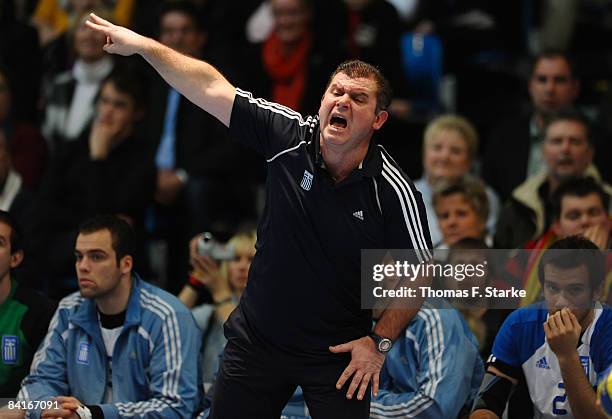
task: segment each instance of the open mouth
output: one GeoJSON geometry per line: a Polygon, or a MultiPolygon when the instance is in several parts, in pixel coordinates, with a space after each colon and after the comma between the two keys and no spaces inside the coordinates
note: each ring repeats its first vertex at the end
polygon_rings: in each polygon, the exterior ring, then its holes
{"type": "Polygon", "coordinates": [[[338,129],[343,129],[347,127],[347,120],[340,116],[336,115],[331,117],[330,121],[330,125],[335,128],[338,129]]]}

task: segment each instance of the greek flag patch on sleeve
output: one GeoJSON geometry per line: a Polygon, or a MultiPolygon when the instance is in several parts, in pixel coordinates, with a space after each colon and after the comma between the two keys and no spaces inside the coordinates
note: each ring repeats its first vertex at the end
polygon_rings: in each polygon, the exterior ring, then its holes
{"type": "Polygon", "coordinates": [[[2,359],[4,364],[12,365],[17,363],[18,359],[19,341],[18,337],[13,335],[2,335],[2,359]]]}

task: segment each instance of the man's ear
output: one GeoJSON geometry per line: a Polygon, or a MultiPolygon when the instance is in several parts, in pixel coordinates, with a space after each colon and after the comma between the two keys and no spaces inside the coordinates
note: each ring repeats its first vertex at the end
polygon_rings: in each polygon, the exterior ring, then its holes
{"type": "Polygon", "coordinates": [[[23,260],[24,256],[24,251],[23,253],[22,249],[11,254],[10,261],[10,268],[14,269],[15,268],[19,266],[23,260]]]}
{"type": "Polygon", "coordinates": [[[119,263],[119,267],[122,274],[128,274],[132,271],[133,265],[133,259],[131,255],[125,255],[120,259],[119,263]]]}
{"type": "Polygon", "coordinates": [[[376,130],[380,129],[384,123],[385,123],[388,118],[388,112],[384,110],[383,110],[378,113],[378,114],[375,119],[373,125],[373,129],[376,130]]]}

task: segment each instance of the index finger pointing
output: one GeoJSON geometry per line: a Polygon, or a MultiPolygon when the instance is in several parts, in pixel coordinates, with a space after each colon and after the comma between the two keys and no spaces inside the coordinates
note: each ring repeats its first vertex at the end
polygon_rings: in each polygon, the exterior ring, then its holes
{"type": "Polygon", "coordinates": [[[93,21],[87,20],[85,23],[86,26],[94,30],[102,32],[106,35],[108,36],[110,33],[110,28],[91,22],[93,21]]]}
{"type": "Polygon", "coordinates": [[[89,19],[95,23],[103,26],[112,27],[113,25],[112,23],[98,16],[94,13],[90,13],[89,15],[89,19]]]}

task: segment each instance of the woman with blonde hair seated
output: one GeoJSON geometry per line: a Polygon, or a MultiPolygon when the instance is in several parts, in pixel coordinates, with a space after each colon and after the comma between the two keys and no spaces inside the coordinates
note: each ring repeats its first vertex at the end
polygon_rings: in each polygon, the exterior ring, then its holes
{"type": "MultiPolygon", "coordinates": [[[[472,124],[464,118],[456,115],[447,114],[437,117],[429,123],[425,131],[423,143],[423,176],[415,182],[416,188],[421,192],[426,209],[430,234],[434,247],[442,241],[442,234],[438,226],[437,216],[432,204],[432,195],[437,183],[444,181],[449,181],[463,177],[472,171],[478,152],[478,135],[472,124]]],[[[499,200],[492,188],[484,186],[488,201],[489,213],[486,223],[489,233],[493,234],[499,210],[499,200]]]]}
{"type": "Polygon", "coordinates": [[[223,325],[231,313],[237,306],[241,295],[246,287],[250,265],[255,253],[256,236],[254,231],[236,233],[229,241],[223,250],[234,254],[234,258],[219,261],[214,259],[209,255],[202,255],[198,250],[198,242],[203,235],[195,236],[190,243],[190,257],[191,263],[194,268],[187,283],[180,292],[179,298],[187,307],[191,308],[196,322],[203,332],[202,357],[202,370],[204,383],[212,383],[214,375],[218,368],[218,357],[227,343],[223,333],[223,325]],[[212,302],[197,305],[201,293],[206,290],[212,295],[212,302]]]}

